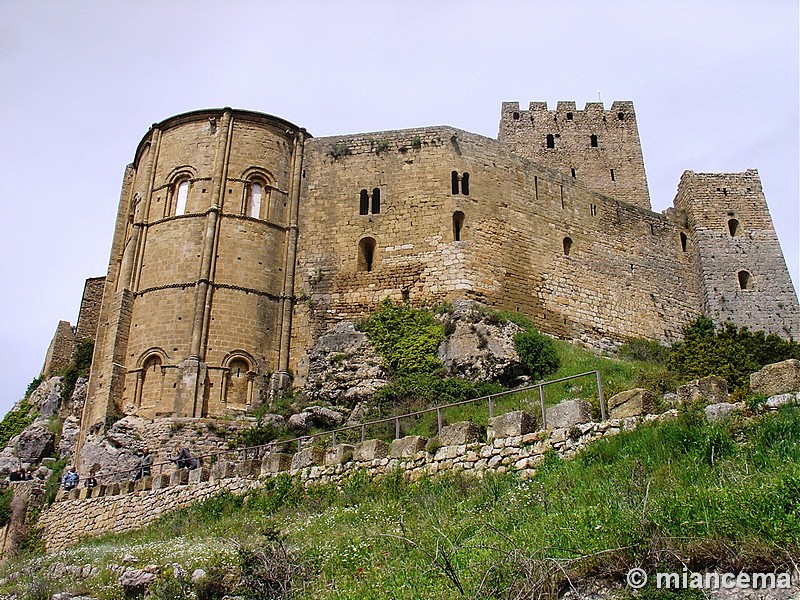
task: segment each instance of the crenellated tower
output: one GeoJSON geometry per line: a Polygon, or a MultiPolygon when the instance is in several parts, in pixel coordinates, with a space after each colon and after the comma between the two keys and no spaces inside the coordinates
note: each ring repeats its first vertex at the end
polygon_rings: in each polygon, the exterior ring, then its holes
{"type": "Polygon", "coordinates": [[[548,110],[547,102],[531,102],[527,111],[521,110],[518,102],[503,102],[498,141],[507,144],[517,154],[572,177],[591,190],[645,209],[651,209],[650,199],[635,112],[632,101],[614,101],[608,111],[601,102],[586,103],[584,110],[577,110],[575,101],[560,101],[555,110],[548,110]]]}

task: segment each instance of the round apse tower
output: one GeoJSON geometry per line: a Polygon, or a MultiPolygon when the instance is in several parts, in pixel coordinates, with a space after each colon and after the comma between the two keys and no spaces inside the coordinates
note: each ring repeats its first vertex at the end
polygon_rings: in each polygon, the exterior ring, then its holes
{"type": "Polygon", "coordinates": [[[154,125],[140,143],[133,163],[126,171],[107,280],[83,427],[96,426],[111,414],[136,414],[149,418],[157,416],[217,417],[246,412],[263,403],[270,386],[270,377],[287,373],[294,262],[297,235],[296,218],[305,131],[290,123],[269,115],[225,108],[184,113],[154,125]]]}

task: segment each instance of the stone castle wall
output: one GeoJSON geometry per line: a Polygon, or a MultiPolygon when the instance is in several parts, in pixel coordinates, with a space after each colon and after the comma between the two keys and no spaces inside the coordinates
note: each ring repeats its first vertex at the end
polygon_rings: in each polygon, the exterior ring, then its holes
{"type": "Polygon", "coordinates": [[[227,109],[190,112],[156,124],[143,139],[124,177],[110,260],[98,318],[97,338],[79,447],[91,428],[100,429],[115,415],[214,417],[253,412],[275,389],[288,384],[291,370],[302,376],[305,351],[332,323],[364,317],[386,296],[425,305],[463,298],[527,314],[543,332],[606,348],[634,336],[673,342],[686,323],[705,311],[719,321],[762,327],[798,337],[798,308],[756,173],[684,176],[674,208],[663,215],[651,212],[633,104],[621,101],[606,111],[595,102],[578,112],[572,103],[561,103],[555,112],[536,102],[525,112],[513,103],[504,104],[499,141],[446,126],[318,138],[281,119],[263,114],[227,109]],[[724,236],[729,212],[740,221],[740,235],[724,236]],[[728,287],[745,271],[752,277],[740,291],[728,287]],[[554,135],[554,148],[547,148],[547,135],[554,135]]]}
{"type": "Polygon", "coordinates": [[[770,216],[757,171],[749,170],[742,173],[705,174],[688,171],[683,174],[674,204],[687,215],[690,244],[701,290],[704,312],[716,321],[728,321],[787,337],[800,338],[800,308],[770,216]]]}

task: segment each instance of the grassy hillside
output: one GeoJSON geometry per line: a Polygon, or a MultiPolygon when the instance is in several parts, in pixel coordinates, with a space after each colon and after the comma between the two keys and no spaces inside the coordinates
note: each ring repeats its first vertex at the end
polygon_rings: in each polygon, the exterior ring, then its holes
{"type": "Polygon", "coordinates": [[[87,592],[98,598],[122,598],[113,568],[129,553],[132,565],[158,564],[163,567],[151,598],[218,598],[236,592],[250,598],[491,598],[546,597],[572,580],[590,576],[622,577],[632,566],[731,570],[784,568],[800,556],[800,408],[788,407],[779,412],[708,425],[700,412],[688,410],[673,421],[650,425],[596,443],[572,462],[550,457],[534,478],[522,480],[512,473],[475,480],[455,474],[407,484],[397,472],[376,483],[357,473],[340,489],[321,485],[306,491],[288,476],[268,481],[261,490],[239,499],[225,494],[202,505],[169,515],[143,531],[91,541],[53,556],[18,559],[5,567],[2,574],[24,573],[16,582],[0,587],[6,593],[15,590],[33,599],[54,591],[87,592]],[[56,563],[97,565],[99,571],[89,578],[42,576],[56,563]],[[171,563],[178,563],[189,573],[201,567],[209,574],[203,584],[191,585],[171,563]]]}

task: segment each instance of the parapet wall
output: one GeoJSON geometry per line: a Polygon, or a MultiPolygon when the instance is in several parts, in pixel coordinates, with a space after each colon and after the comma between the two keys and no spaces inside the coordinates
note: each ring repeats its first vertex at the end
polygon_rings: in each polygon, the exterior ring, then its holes
{"type": "Polygon", "coordinates": [[[294,454],[271,453],[261,458],[236,462],[218,461],[211,470],[204,468],[145,478],[137,483],[113,484],[62,492],[58,501],[42,513],[38,523],[48,552],[54,552],[74,544],[80,539],[113,532],[118,533],[144,527],[168,512],[205,500],[224,490],[238,495],[262,486],[263,479],[286,473],[299,478],[304,484],[339,483],[361,469],[374,478],[399,469],[412,481],[441,472],[462,471],[480,476],[486,471],[503,472],[514,470],[524,477],[532,476],[546,453],[551,449],[561,456],[571,456],[591,441],[637,427],[641,422],[672,417],[676,411],[653,415],[579,424],[572,427],[535,431],[536,417],[520,411],[492,418],[487,441],[478,441],[484,432],[471,422],[459,423],[443,428],[440,438],[446,444],[431,452],[425,449],[427,440],[418,436],[401,438],[389,444],[379,440],[368,440],[355,445],[339,444],[325,450],[315,447],[306,447],[294,454]]]}

